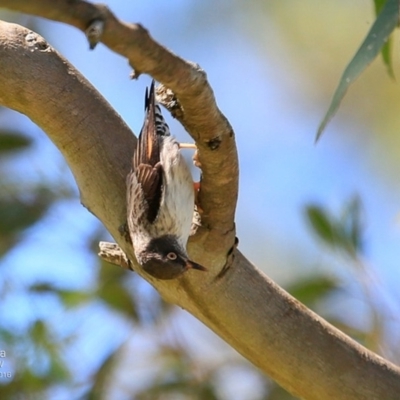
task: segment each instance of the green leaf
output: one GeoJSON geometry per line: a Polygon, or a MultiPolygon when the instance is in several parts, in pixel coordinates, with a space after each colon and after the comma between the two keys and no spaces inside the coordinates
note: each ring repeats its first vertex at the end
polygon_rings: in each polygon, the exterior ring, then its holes
{"type": "MultiPolygon", "coordinates": [[[[390,35],[398,24],[399,16],[399,0],[387,0],[381,11],[367,35],[364,41],[359,49],[344,71],[327,112],[318,129],[316,137],[317,142],[326,126],[338,109],[341,101],[349,87],[362,72],[374,59],[378,55],[382,48],[388,40],[390,35]]],[[[389,51],[388,47],[385,52],[389,51]]]]}
{"type": "Polygon", "coordinates": [[[89,391],[85,396],[85,400],[96,400],[103,399],[108,387],[109,383],[108,378],[113,375],[118,368],[118,363],[126,351],[126,342],[124,341],[117,349],[109,353],[108,355],[94,374],[92,378],[92,386],[89,391]]]}
{"type": "Polygon", "coordinates": [[[382,58],[387,69],[387,72],[392,79],[394,79],[395,78],[394,73],[392,60],[391,53],[392,45],[393,41],[391,36],[382,48],[381,52],[382,58]]]}
{"type": "Polygon", "coordinates": [[[325,276],[319,276],[318,277],[314,277],[296,283],[287,288],[287,291],[293,296],[304,304],[309,306],[320,300],[325,296],[330,293],[338,287],[336,281],[329,277],[325,276]]]}
{"type": "Polygon", "coordinates": [[[133,297],[125,285],[126,271],[109,265],[107,266],[103,266],[100,271],[98,288],[95,294],[108,305],[117,311],[122,313],[138,322],[138,314],[136,305],[133,297]]]}
{"type": "Polygon", "coordinates": [[[375,12],[376,15],[378,15],[381,11],[383,7],[387,0],[374,0],[375,12]]]}
{"type": "Polygon", "coordinates": [[[36,320],[35,322],[30,329],[30,335],[32,339],[36,346],[42,346],[47,343],[48,339],[48,330],[46,325],[44,321],[42,320],[36,320]]]}
{"type": "Polygon", "coordinates": [[[71,375],[68,369],[67,365],[61,358],[58,353],[56,354],[50,354],[50,364],[49,371],[47,377],[49,381],[53,384],[58,383],[68,383],[71,379],[71,375]]]}
{"type": "Polygon", "coordinates": [[[98,297],[104,301],[109,306],[115,310],[135,320],[139,319],[138,318],[137,311],[132,297],[125,287],[121,283],[113,282],[113,283],[105,285],[98,289],[97,293],[98,297]]]}
{"type": "Polygon", "coordinates": [[[1,130],[0,133],[0,153],[12,152],[27,148],[31,145],[32,141],[30,138],[22,134],[13,131],[1,130]]]}
{"type": "Polygon", "coordinates": [[[335,249],[342,251],[352,258],[357,258],[358,253],[362,252],[363,238],[362,209],[361,199],[355,195],[348,203],[343,206],[339,216],[331,216],[321,206],[311,205],[306,207],[306,211],[307,217],[314,231],[326,244],[335,249]]]}
{"type": "Polygon", "coordinates": [[[52,293],[59,296],[60,300],[63,302],[64,306],[70,308],[78,306],[93,300],[93,294],[87,291],[71,290],[60,289],[56,287],[51,284],[44,282],[40,282],[30,286],[29,289],[31,292],[40,293],[52,293]]]}
{"type": "Polygon", "coordinates": [[[340,222],[341,226],[343,227],[342,232],[343,241],[346,245],[347,252],[352,256],[353,256],[358,252],[362,251],[363,240],[362,235],[363,230],[362,215],[362,206],[360,198],[358,196],[354,196],[344,208],[342,214],[340,222]]]}
{"type": "Polygon", "coordinates": [[[178,346],[165,345],[158,347],[158,351],[155,355],[153,362],[158,367],[158,371],[150,386],[145,387],[143,391],[136,393],[135,399],[140,400],[156,400],[164,397],[169,399],[182,398],[182,399],[215,400],[219,398],[215,387],[215,383],[208,377],[213,375],[214,371],[211,366],[201,374],[203,378],[199,378],[199,369],[191,360],[190,352],[183,347],[178,346]],[[196,396],[192,397],[195,392],[196,396]]]}
{"type": "MultiPolygon", "coordinates": [[[[386,67],[387,67],[387,71],[390,77],[394,79],[394,74],[392,60],[391,53],[392,45],[393,41],[391,36],[382,48],[381,52],[382,58],[386,67]]],[[[386,2],[386,0],[374,0],[375,12],[377,16],[381,11],[383,7],[386,2]]]]}
{"type": "Polygon", "coordinates": [[[13,197],[0,199],[0,236],[18,232],[29,227],[38,221],[42,217],[54,200],[54,196],[46,187],[36,187],[34,192],[30,192],[28,198],[17,198],[13,197]]]}
{"type": "Polygon", "coordinates": [[[348,324],[335,317],[330,317],[326,320],[340,330],[360,343],[365,346],[368,341],[368,337],[370,333],[367,331],[362,330],[348,324]]]}
{"type": "Polygon", "coordinates": [[[50,201],[39,198],[29,202],[19,200],[19,199],[0,199],[0,257],[4,254],[17,243],[20,232],[36,223],[42,217],[49,207],[50,201]]]}
{"type": "Polygon", "coordinates": [[[29,290],[32,292],[41,293],[49,293],[49,292],[53,293],[57,292],[57,288],[52,285],[52,284],[44,282],[38,282],[40,283],[36,283],[29,286],[29,290]]]}
{"type": "Polygon", "coordinates": [[[306,208],[306,213],[309,221],[315,233],[327,244],[331,246],[335,246],[337,241],[337,235],[336,228],[334,223],[328,214],[320,207],[311,205],[306,208]]]}
{"type": "Polygon", "coordinates": [[[93,294],[89,292],[85,291],[62,290],[59,289],[55,292],[59,294],[60,298],[65,306],[65,307],[70,308],[76,307],[84,304],[88,302],[93,300],[93,294]]]}

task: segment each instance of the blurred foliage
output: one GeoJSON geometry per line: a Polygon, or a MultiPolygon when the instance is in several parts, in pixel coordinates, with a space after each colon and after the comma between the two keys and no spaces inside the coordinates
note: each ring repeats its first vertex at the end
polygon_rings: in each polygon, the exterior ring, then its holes
{"type": "Polygon", "coordinates": [[[308,307],[312,309],[319,302],[326,296],[329,296],[333,292],[338,289],[338,284],[334,279],[327,276],[312,276],[307,279],[300,280],[286,288],[290,294],[299,300],[308,307]]]}
{"type": "Polygon", "coordinates": [[[149,387],[147,387],[142,391],[136,394],[136,399],[141,400],[175,399],[179,398],[183,399],[214,400],[218,399],[216,389],[210,375],[198,376],[202,373],[195,374],[196,366],[190,358],[185,348],[178,346],[163,345],[161,346],[154,362],[162,366],[149,387]]]}
{"type": "Polygon", "coordinates": [[[0,130],[0,153],[6,153],[15,152],[30,146],[32,142],[30,138],[20,133],[13,131],[0,130]]]}
{"type": "Polygon", "coordinates": [[[314,231],[324,243],[334,249],[342,251],[354,259],[358,253],[362,251],[362,245],[363,241],[362,234],[362,215],[360,198],[357,196],[344,205],[342,211],[338,217],[331,216],[327,210],[320,206],[316,205],[311,205],[306,208],[307,217],[314,231]]]}
{"type": "Polygon", "coordinates": [[[108,307],[112,307],[114,310],[137,322],[139,318],[137,308],[133,298],[127,287],[123,286],[126,279],[126,271],[116,268],[110,268],[110,266],[106,266],[100,269],[99,278],[99,283],[95,295],[105,303],[108,307]],[[117,292],[119,296],[115,296],[117,292]]]}
{"type": "Polygon", "coordinates": [[[4,195],[0,197],[0,257],[14,245],[18,240],[19,235],[24,231],[42,218],[54,200],[54,196],[48,188],[37,185],[29,194],[23,193],[16,195],[8,196],[4,195]]]}
{"type": "MultiPolygon", "coordinates": [[[[382,45],[381,52],[382,58],[387,68],[388,73],[393,79],[394,77],[393,64],[393,59],[391,55],[391,53],[393,42],[393,35],[390,35],[390,36],[386,41],[383,46],[382,45]]],[[[374,0],[375,10],[375,14],[378,16],[382,10],[386,2],[386,0],[374,0]]]]}
{"type": "Polygon", "coordinates": [[[311,226],[314,232],[325,245],[350,259],[349,267],[355,274],[355,281],[359,282],[361,291],[363,292],[365,301],[368,305],[371,322],[369,331],[365,332],[358,330],[351,326],[347,325],[336,319],[329,319],[332,324],[338,326],[343,331],[367,347],[375,351],[379,351],[380,344],[384,340],[383,329],[385,323],[380,311],[371,299],[373,298],[372,292],[371,281],[368,276],[368,266],[366,266],[364,261],[363,230],[364,223],[363,219],[362,204],[359,196],[355,196],[342,206],[342,209],[338,216],[331,215],[327,210],[320,206],[314,205],[310,205],[306,207],[306,215],[311,226]]]}
{"type": "MultiPolygon", "coordinates": [[[[13,276],[18,285],[10,283],[12,271],[4,272],[4,267],[0,266],[0,298],[4,302],[12,296],[26,299],[35,306],[38,297],[46,304],[54,301],[54,315],[44,318],[34,313],[26,317],[26,326],[18,328],[0,318],[0,349],[6,349],[8,354],[12,354],[12,364],[8,366],[13,376],[11,380],[0,379],[0,399],[52,399],[56,390],[61,390],[63,398],[102,399],[115,398],[112,393],[117,389],[122,390],[124,398],[143,400],[194,399],[208,400],[229,398],[222,394],[218,373],[226,366],[237,365],[243,367],[260,381],[258,394],[245,400],[290,400],[294,398],[236,355],[219,363],[209,360],[201,362],[190,349],[190,337],[171,340],[166,339],[165,326],[170,327],[175,323],[174,308],[152,293],[146,301],[140,287],[140,281],[127,272],[96,260],[92,268],[95,277],[91,288],[73,288],[41,280],[28,284],[19,276],[13,276]],[[115,327],[113,334],[105,339],[103,352],[96,365],[86,365],[83,355],[78,360],[89,373],[82,378],[76,371],[78,366],[70,363],[70,351],[78,347],[79,339],[90,343],[98,332],[79,329],[96,312],[101,313],[101,325],[115,327]],[[130,336],[150,337],[151,353],[146,360],[137,360],[136,354],[129,350],[130,339],[116,339],[114,346],[108,346],[107,340],[111,342],[122,324],[116,324],[116,315],[126,326],[130,336]],[[135,372],[130,363],[140,364],[141,369],[149,368],[150,379],[135,387],[120,384],[121,377],[129,376],[133,382],[135,372]],[[71,331],[66,321],[72,316],[78,321],[76,330],[71,331]],[[78,317],[83,310],[84,322],[78,317]]],[[[5,257],[21,245],[27,232],[43,221],[49,209],[64,198],[63,193],[40,181],[27,188],[21,188],[17,180],[6,185],[1,178],[0,205],[0,256],[5,257]]],[[[310,204],[305,209],[307,219],[313,232],[326,247],[346,256],[350,261],[348,268],[355,266],[360,275],[366,270],[362,260],[364,248],[362,203],[358,196],[344,204],[338,215],[333,215],[322,205],[310,204]]],[[[322,307],[330,297],[343,295],[343,286],[338,277],[318,275],[299,280],[286,288],[291,294],[312,309],[322,307]]],[[[373,303],[367,303],[372,315],[370,329],[359,329],[337,318],[327,315],[329,321],[362,343],[376,350],[382,340],[381,327],[383,323],[373,303]]],[[[19,131],[2,130],[0,134],[0,157],[7,155],[12,163],[12,157],[32,148],[33,140],[19,131]]],[[[82,241],[88,254],[96,254],[93,244],[98,242],[99,231],[94,229],[90,236],[82,241]]],[[[365,45],[352,61],[358,62],[357,73],[351,72],[353,79],[372,60],[364,57],[365,45]]],[[[391,74],[390,41],[378,44],[385,62],[391,74]]],[[[382,11],[395,3],[391,1],[375,0],[376,13],[386,18],[390,17],[382,11]]],[[[378,33],[374,24],[366,40],[378,33]]],[[[219,352],[218,344],[207,343],[215,353],[219,352]]],[[[0,178],[6,175],[0,162],[0,178]]],[[[341,81],[349,78],[345,73],[341,81]]],[[[364,286],[367,297],[368,287],[364,286]]],[[[326,118],[333,116],[331,111],[326,118]]]]}

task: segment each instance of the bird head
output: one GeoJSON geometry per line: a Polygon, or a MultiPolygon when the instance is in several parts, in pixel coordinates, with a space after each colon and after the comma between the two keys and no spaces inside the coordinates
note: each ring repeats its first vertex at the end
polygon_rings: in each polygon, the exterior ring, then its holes
{"type": "Polygon", "coordinates": [[[151,239],[143,249],[138,249],[136,256],[139,263],[146,272],[157,279],[165,280],[177,278],[189,269],[194,269],[204,271],[208,270],[206,268],[190,260],[185,249],[181,245],[174,235],[165,235],[160,237],[151,239]]]}

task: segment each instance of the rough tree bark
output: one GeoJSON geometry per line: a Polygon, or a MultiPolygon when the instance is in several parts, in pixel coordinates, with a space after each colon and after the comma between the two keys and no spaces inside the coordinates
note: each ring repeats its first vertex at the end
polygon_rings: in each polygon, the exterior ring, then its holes
{"type": "MultiPolygon", "coordinates": [[[[309,400],[338,399],[345,400],[368,399],[398,399],[400,391],[400,368],[362,347],[290,296],[248,261],[235,247],[234,211],[236,204],[238,174],[236,148],[232,129],[217,107],[204,72],[196,65],[186,62],[156,43],[140,25],[127,25],[117,20],[107,8],[78,0],[0,0],[0,6],[65,22],[85,31],[95,21],[100,21],[100,40],[112,49],[128,58],[135,71],[149,74],[173,91],[175,97],[169,104],[197,144],[202,171],[202,188],[199,201],[203,210],[202,225],[190,240],[189,253],[192,258],[209,268],[209,272],[202,274],[190,272],[175,281],[159,281],[145,274],[133,263],[134,269],[154,286],[164,299],[182,307],[202,321],[240,353],[295,396],[309,400]]],[[[18,25],[0,22],[0,104],[25,114],[44,130],[63,154],[74,175],[81,194],[81,202],[100,219],[130,259],[134,260],[133,249],[119,233],[118,228],[125,219],[125,179],[136,140],[129,129],[94,88],[40,36],[18,25]]],[[[116,248],[118,258],[123,256],[116,248]]]]}

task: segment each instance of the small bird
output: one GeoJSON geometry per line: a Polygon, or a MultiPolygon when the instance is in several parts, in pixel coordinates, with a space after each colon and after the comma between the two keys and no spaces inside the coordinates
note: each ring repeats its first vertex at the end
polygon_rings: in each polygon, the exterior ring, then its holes
{"type": "Polygon", "coordinates": [[[127,178],[127,224],[137,260],[146,272],[156,278],[165,280],[177,278],[189,269],[206,270],[204,267],[190,260],[186,250],[187,243],[190,232],[194,208],[194,192],[193,183],[190,171],[180,152],[180,145],[170,134],[169,128],[163,117],[159,106],[155,100],[154,83],[153,79],[149,92],[146,88],[145,103],[145,120],[138,139],[138,144],[133,156],[132,169],[127,178]]]}

